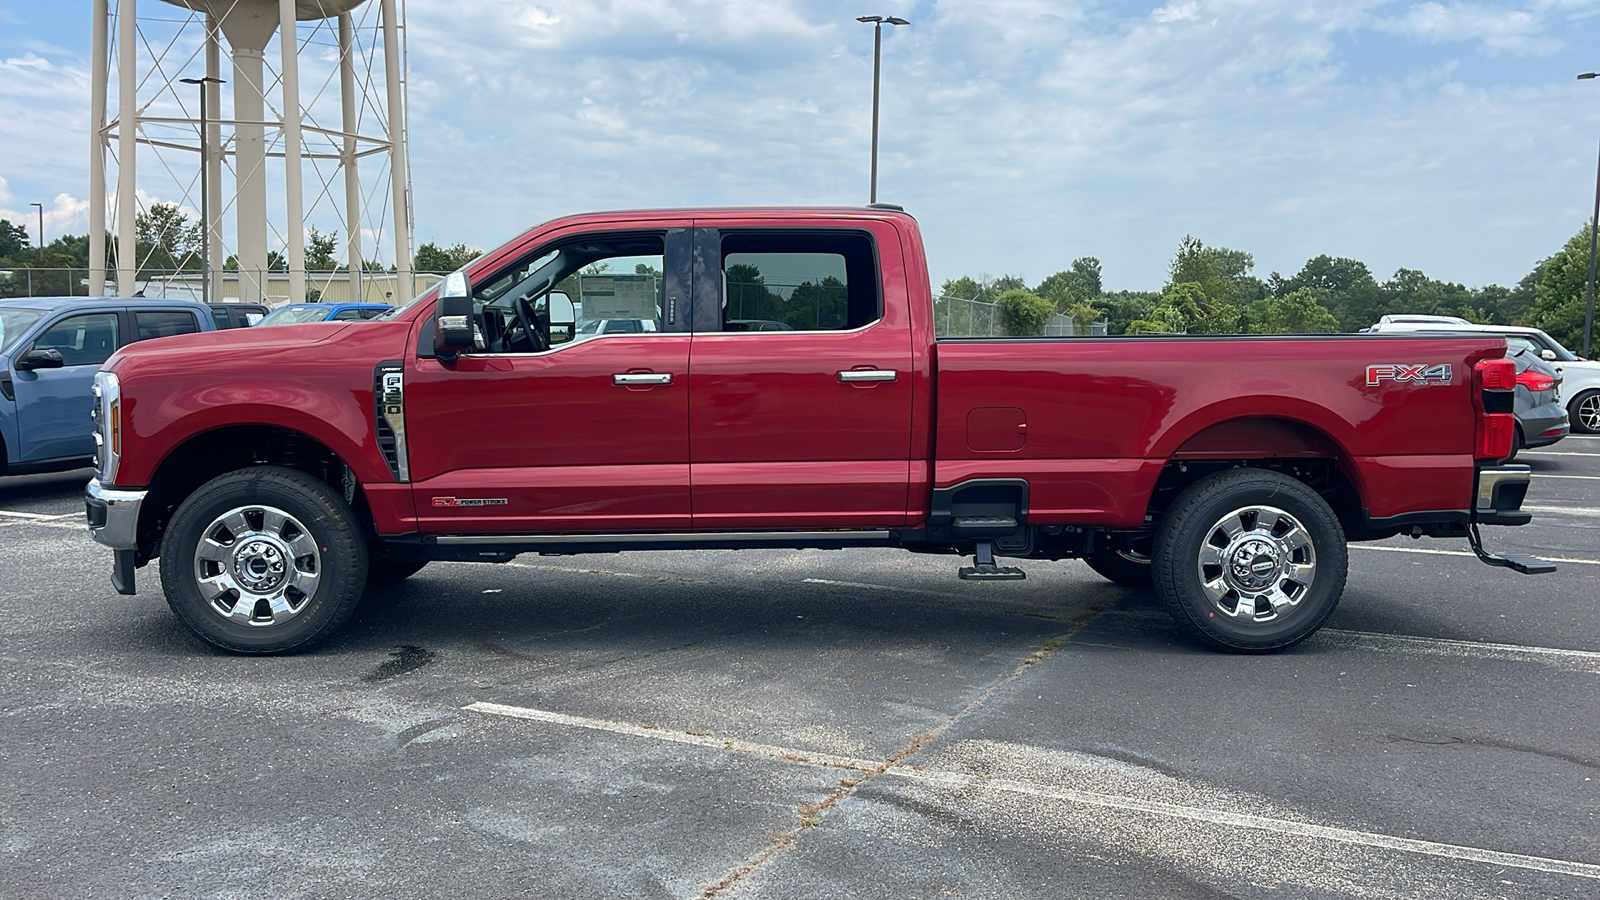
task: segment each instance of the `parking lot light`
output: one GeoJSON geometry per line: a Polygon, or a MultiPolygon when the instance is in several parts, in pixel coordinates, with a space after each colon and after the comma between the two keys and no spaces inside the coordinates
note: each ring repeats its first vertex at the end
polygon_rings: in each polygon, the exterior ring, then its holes
{"type": "Polygon", "coordinates": [[[874,24],[874,54],[871,159],[871,174],[869,196],[869,203],[876,203],[876,192],[878,161],[879,105],[879,92],[881,65],[881,34],[883,25],[910,25],[909,21],[903,18],[892,16],[862,16],[857,18],[858,22],[874,24]]]}
{"type": "MultiPolygon", "coordinates": [[[[1591,357],[1591,336],[1593,325],[1593,317],[1596,271],[1597,232],[1600,232],[1600,161],[1597,162],[1596,192],[1594,214],[1591,220],[1591,243],[1586,296],[1585,318],[1582,355],[1586,358],[1591,357]]],[[[1588,72],[1577,76],[1577,80],[1590,80],[1600,77],[1600,72],[1588,72]]]]}

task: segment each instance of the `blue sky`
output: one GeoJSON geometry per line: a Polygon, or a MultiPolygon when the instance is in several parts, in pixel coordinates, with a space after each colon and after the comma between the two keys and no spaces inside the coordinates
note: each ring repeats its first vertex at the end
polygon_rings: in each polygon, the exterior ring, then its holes
{"type": "MultiPolygon", "coordinates": [[[[1593,202],[1600,123],[1600,81],[1576,82],[1575,74],[1600,68],[1600,0],[1485,2],[1342,0],[1175,0],[1155,2],[851,2],[601,0],[565,2],[407,0],[411,144],[417,240],[493,246],[533,223],[572,211],[645,206],[865,203],[868,185],[872,29],[853,20],[864,13],[905,16],[912,25],[885,31],[879,199],[905,204],[924,226],[935,282],[962,274],[1017,274],[1034,283],[1085,254],[1101,258],[1108,288],[1156,289],[1183,234],[1255,254],[1258,275],[1291,274],[1318,252],[1363,259],[1382,280],[1402,266],[1471,285],[1514,283],[1582,226],[1593,202]]],[[[87,230],[89,3],[0,0],[0,216],[34,225],[33,201],[47,204],[46,236],[87,230]]],[[[141,0],[140,18],[180,17],[177,8],[141,0]]],[[[176,199],[170,186],[140,182],[150,199],[176,199]]],[[[327,232],[337,221],[314,208],[311,223],[327,232]]]]}

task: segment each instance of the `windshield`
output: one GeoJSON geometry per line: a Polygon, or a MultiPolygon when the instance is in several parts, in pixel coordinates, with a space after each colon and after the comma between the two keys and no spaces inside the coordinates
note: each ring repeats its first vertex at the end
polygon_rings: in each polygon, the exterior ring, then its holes
{"type": "MultiPolygon", "coordinates": [[[[408,301],[381,312],[378,315],[371,317],[375,320],[386,320],[393,319],[413,307],[420,301],[436,294],[438,285],[442,283],[442,279],[425,288],[408,301]]],[[[467,264],[469,266],[478,259],[482,259],[482,254],[467,264]]],[[[465,271],[465,266],[461,271],[465,271]]]]}
{"type": "Polygon", "coordinates": [[[324,306],[287,306],[275,310],[264,317],[254,327],[307,323],[324,321],[328,316],[331,307],[324,306]]]}
{"type": "Polygon", "coordinates": [[[9,308],[0,311],[0,352],[4,351],[14,344],[31,325],[44,315],[43,310],[9,308]]]}

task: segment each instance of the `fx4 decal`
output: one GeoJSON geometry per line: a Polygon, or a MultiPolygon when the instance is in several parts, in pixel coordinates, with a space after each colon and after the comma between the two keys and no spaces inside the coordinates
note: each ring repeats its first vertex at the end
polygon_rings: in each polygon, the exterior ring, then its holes
{"type": "Polygon", "coordinates": [[[1399,384],[1449,384],[1453,378],[1450,364],[1380,364],[1366,366],[1366,385],[1375,387],[1386,381],[1392,381],[1399,384]]]}

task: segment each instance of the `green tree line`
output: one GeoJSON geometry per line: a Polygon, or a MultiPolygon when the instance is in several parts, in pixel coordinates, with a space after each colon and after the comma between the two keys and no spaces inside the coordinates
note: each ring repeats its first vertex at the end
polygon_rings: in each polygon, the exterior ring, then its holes
{"type": "Polygon", "coordinates": [[[1291,278],[1274,272],[1264,279],[1252,274],[1256,263],[1249,252],[1207,245],[1193,236],[1184,236],[1168,267],[1168,279],[1160,291],[1105,291],[1100,260],[1084,256],[1032,286],[1018,276],[963,276],[941,283],[942,322],[951,321],[952,333],[964,333],[961,306],[951,300],[973,300],[994,304],[1001,330],[1012,335],[1040,334],[1052,313],[1068,314],[1081,334],[1091,322],[1105,322],[1107,333],[1269,334],[1353,332],[1376,323],[1383,314],[1455,315],[1479,323],[1530,325],[1543,329],[1567,347],[1582,349],[1590,234],[1587,223],[1554,254],[1537,262],[1514,288],[1491,284],[1477,288],[1431,278],[1419,270],[1402,268],[1381,283],[1361,260],[1320,255],[1311,259],[1291,278]]]}
{"type": "MultiPolygon", "coordinates": [[[[90,252],[88,235],[62,235],[51,241],[41,250],[25,225],[0,218],[0,270],[10,270],[10,276],[0,276],[0,297],[32,295],[40,296],[84,294],[90,252]]],[[[174,273],[198,273],[202,268],[202,240],[200,224],[190,219],[176,204],[157,203],[138,213],[135,218],[137,281],[174,273]]],[[[307,272],[345,272],[349,268],[339,251],[338,231],[324,233],[313,227],[307,230],[305,265],[307,272]]],[[[462,244],[442,248],[429,241],[415,250],[413,268],[419,272],[449,273],[479,255],[479,251],[462,244]]],[[[267,268],[269,272],[287,272],[287,259],[280,251],[268,251],[267,268]]],[[[115,268],[117,248],[115,236],[107,235],[105,256],[108,268],[115,268]]],[[[395,267],[366,259],[363,271],[393,272],[395,267]]],[[[223,269],[235,272],[239,266],[236,256],[228,255],[223,269]]]]}

